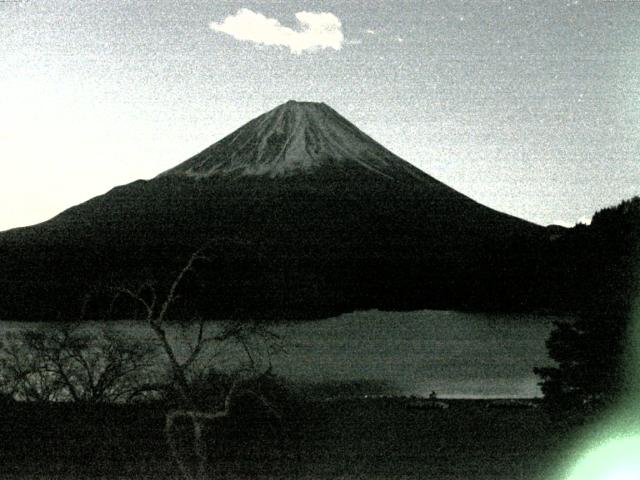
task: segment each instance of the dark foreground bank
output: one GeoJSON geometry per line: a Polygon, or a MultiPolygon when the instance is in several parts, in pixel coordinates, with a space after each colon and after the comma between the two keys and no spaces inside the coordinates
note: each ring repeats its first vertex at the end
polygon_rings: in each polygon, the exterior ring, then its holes
{"type": "MultiPolygon", "coordinates": [[[[415,479],[548,479],[549,467],[560,459],[567,432],[542,409],[527,405],[512,405],[480,400],[446,400],[447,408],[424,408],[409,399],[359,399],[302,403],[290,411],[281,423],[260,412],[245,409],[243,415],[236,415],[208,431],[209,478],[236,478],[293,479],[305,478],[378,479],[396,478],[415,479]]],[[[99,478],[106,479],[181,479],[167,447],[163,433],[164,409],[156,405],[121,406],[105,405],[7,403],[0,413],[0,477],[8,479],[54,479],[99,478]]],[[[181,454],[188,460],[190,448],[186,425],[180,443],[181,454]]]]}

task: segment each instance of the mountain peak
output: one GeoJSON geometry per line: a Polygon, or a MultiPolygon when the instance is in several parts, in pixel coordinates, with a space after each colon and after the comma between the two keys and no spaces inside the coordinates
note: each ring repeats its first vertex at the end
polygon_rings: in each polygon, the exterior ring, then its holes
{"type": "Polygon", "coordinates": [[[275,108],[288,107],[301,108],[309,106],[323,106],[327,107],[327,105],[323,102],[300,101],[291,99],[277,107],[275,108]]]}
{"type": "Polygon", "coordinates": [[[369,137],[325,103],[290,100],[252,120],[229,135],[183,163],[161,174],[161,176],[175,175],[199,178],[223,175],[230,176],[259,176],[278,177],[312,172],[323,167],[353,171],[353,167],[366,170],[396,180],[401,178],[424,179],[430,177],[398,157],[369,137]]]}

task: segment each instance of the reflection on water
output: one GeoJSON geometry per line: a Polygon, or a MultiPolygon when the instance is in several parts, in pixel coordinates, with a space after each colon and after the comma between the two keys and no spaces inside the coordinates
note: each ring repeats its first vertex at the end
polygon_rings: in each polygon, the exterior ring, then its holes
{"type": "Polygon", "coordinates": [[[386,381],[396,386],[401,393],[426,396],[432,391],[446,397],[532,397],[540,395],[537,378],[532,371],[533,367],[550,363],[545,346],[553,318],[530,315],[491,315],[472,313],[429,311],[394,313],[371,311],[350,314],[327,320],[306,323],[281,328],[282,333],[292,342],[300,345],[276,363],[278,369],[289,376],[307,380],[332,380],[369,379],[386,381]]]}
{"type": "MultiPolygon", "coordinates": [[[[427,396],[432,390],[442,397],[532,397],[541,395],[536,378],[532,371],[533,367],[551,363],[546,353],[545,342],[551,329],[553,316],[486,314],[436,311],[400,312],[368,311],[342,315],[331,319],[282,325],[273,328],[282,336],[287,349],[287,354],[275,354],[271,359],[275,372],[297,381],[312,382],[367,380],[393,385],[400,394],[427,396]]],[[[107,328],[116,328],[136,337],[153,339],[152,334],[143,323],[115,322],[107,328]]],[[[231,345],[218,352],[218,363],[231,369],[241,354],[238,346],[231,345]]],[[[3,323],[5,331],[25,324],[3,323]]],[[[171,332],[171,338],[181,338],[178,328],[171,332]]],[[[210,324],[209,329],[216,329],[216,324],[210,324]]]]}

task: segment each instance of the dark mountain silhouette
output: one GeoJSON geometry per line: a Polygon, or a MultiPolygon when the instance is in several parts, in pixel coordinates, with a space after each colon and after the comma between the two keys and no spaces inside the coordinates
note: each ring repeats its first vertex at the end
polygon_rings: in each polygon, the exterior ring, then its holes
{"type": "Polygon", "coordinates": [[[640,197],[634,197],[615,206],[603,209],[595,213],[589,225],[579,224],[557,236],[552,237],[552,241],[546,245],[541,257],[540,284],[546,286],[548,293],[545,301],[557,311],[567,311],[586,316],[610,317],[615,318],[627,316],[631,311],[640,286],[638,282],[640,273],[640,197]]]}
{"type": "Polygon", "coordinates": [[[130,316],[127,305],[113,307],[109,286],[152,281],[164,289],[192,252],[206,244],[210,261],[201,263],[185,285],[183,315],[190,309],[211,317],[268,318],[299,318],[320,317],[357,309],[407,309],[430,308],[498,310],[529,310],[541,307],[542,296],[534,290],[539,255],[551,234],[545,228],[485,207],[440,182],[391,153],[329,107],[318,103],[288,102],[255,119],[192,158],[150,180],[130,183],[65,211],[45,223],[0,233],[0,318],[41,320],[76,317],[83,307],[87,317],[130,316]]]}

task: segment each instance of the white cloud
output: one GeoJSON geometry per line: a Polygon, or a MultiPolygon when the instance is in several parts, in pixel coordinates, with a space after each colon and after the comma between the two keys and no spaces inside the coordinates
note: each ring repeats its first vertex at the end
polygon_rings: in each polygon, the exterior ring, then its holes
{"type": "Polygon", "coordinates": [[[212,30],[228,34],[238,40],[252,42],[260,45],[277,46],[289,48],[292,53],[299,54],[307,50],[311,51],[326,48],[341,49],[344,41],[341,22],[334,14],[326,12],[299,12],[294,14],[300,25],[300,30],[295,30],[284,26],[276,19],[270,18],[246,8],[242,8],[234,15],[226,17],[221,23],[211,22],[209,26],[212,30]]]}
{"type": "Polygon", "coordinates": [[[376,34],[376,31],[372,29],[367,29],[366,31],[367,33],[372,35],[376,34]]]}

